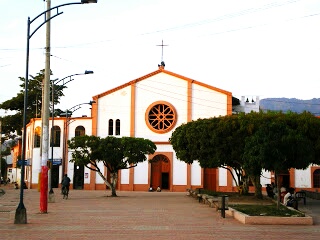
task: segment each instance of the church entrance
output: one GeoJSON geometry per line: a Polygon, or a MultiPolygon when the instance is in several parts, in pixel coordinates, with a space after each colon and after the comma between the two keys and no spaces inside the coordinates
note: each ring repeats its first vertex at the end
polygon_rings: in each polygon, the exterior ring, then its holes
{"type": "Polygon", "coordinates": [[[83,189],[84,185],[84,166],[82,165],[83,166],[74,165],[74,170],[73,185],[73,189],[83,189]]]}
{"type": "Polygon", "coordinates": [[[156,189],[159,185],[162,190],[170,190],[170,161],[166,156],[162,154],[157,154],[159,155],[154,156],[152,160],[150,161],[151,163],[151,173],[150,184],[154,190],[155,189],[156,189]]]}
{"type": "Polygon", "coordinates": [[[204,189],[214,191],[216,191],[216,176],[217,168],[205,168],[204,171],[204,189]]]}

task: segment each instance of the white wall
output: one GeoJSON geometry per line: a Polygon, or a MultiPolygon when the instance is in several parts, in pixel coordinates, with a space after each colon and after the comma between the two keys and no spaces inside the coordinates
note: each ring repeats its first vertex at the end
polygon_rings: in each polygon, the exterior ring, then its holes
{"type": "Polygon", "coordinates": [[[148,160],[147,160],[143,162],[138,164],[134,169],[134,184],[148,184],[148,176],[149,174],[148,169],[149,165],[148,160]]]}
{"type": "Polygon", "coordinates": [[[296,169],[295,172],[295,187],[300,188],[308,188],[312,187],[311,178],[311,174],[310,167],[306,168],[308,169],[302,170],[296,169]]]}
{"type": "Polygon", "coordinates": [[[153,141],[167,141],[171,136],[174,129],[166,133],[162,134],[155,133],[148,128],[145,117],[146,111],[150,105],[159,101],[171,103],[177,112],[178,118],[175,127],[181,125],[181,123],[186,122],[186,116],[187,100],[186,96],[187,92],[187,81],[182,80],[170,75],[163,73],[161,73],[144,80],[136,83],[136,108],[135,110],[136,120],[135,124],[136,136],[139,137],[147,138],[153,141]]]}
{"type": "Polygon", "coordinates": [[[223,116],[227,114],[227,97],[228,96],[223,93],[218,92],[199,85],[197,84],[192,84],[192,120],[196,120],[200,118],[207,118],[214,117],[223,116]]]}
{"type": "MultiPolygon", "coordinates": [[[[104,184],[104,182],[100,175],[96,172],[91,171],[91,174],[95,174],[95,180],[96,184],[104,184]]],[[[100,170],[104,176],[106,176],[106,172],[105,167],[103,163],[104,162],[100,162],[97,164],[100,170]]]]}
{"type": "Polygon", "coordinates": [[[191,185],[201,185],[201,169],[200,165],[198,161],[194,161],[192,165],[191,163],[191,185]]]}
{"type": "Polygon", "coordinates": [[[122,169],[121,172],[121,184],[129,184],[129,169],[122,169]]]}
{"type": "Polygon", "coordinates": [[[227,172],[228,170],[224,168],[218,168],[219,174],[219,186],[227,186],[227,172]]]}
{"type": "Polygon", "coordinates": [[[187,164],[176,159],[174,159],[173,162],[173,185],[186,185],[187,183],[187,164]]]}
{"type": "Polygon", "coordinates": [[[102,97],[98,101],[98,117],[97,122],[98,126],[97,131],[97,135],[101,137],[107,137],[108,133],[109,119],[113,119],[114,123],[114,127],[113,129],[115,134],[115,120],[119,118],[121,126],[120,131],[120,136],[130,136],[130,118],[131,110],[130,112],[131,106],[131,87],[129,86],[119,90],[102,97]]]}

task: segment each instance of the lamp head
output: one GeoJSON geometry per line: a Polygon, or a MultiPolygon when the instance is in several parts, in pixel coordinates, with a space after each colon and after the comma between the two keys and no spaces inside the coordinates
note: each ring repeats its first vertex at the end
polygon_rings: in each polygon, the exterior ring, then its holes
{"type": "Polygon", "coordinates": [[[81,0],[82,5],[83,4],[88,3],[97,3],[97,0],[81,0]]]}
{"type": "Polygon", "coordinates": [[[90,70],[86,70],[84,74],[93,74],[94,72],[90,70]]]}

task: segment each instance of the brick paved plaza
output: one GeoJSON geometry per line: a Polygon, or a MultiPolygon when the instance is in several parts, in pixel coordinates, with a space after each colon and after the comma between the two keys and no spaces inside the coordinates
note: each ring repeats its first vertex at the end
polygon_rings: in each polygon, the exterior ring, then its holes
{"type": "Polygon", "coordinates": [[[314,225],[309,226],[293,225],[284,225],[280,226],[272,225],[244,225],[231,217],[221,218],[220,213],[188,196],[184,193],[160,192],[118,192],[119,197],[115,198],[109,197],[110,192],[98,191],[71,190],[69,200],[63,200],[59,189],[55,189],[55,202],[48,205],[48,214],[39,214],[39,192],[34,189],[28,189],[24,191],[24,201],[27,212],[27,224],[14,224],[15,211],[19,200],[19,190],[6,189],[6,194],[0,197],[0,239],[80,239],[154,239],[244,239],[320,239],[320,224],[317,219],[314,225]]]}

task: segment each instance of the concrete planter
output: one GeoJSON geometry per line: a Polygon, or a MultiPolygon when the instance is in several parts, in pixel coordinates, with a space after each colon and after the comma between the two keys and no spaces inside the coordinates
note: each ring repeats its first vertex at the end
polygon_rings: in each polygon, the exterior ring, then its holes
{"type": "Polygon", "coordinates": [[[267,225],[313,225],[313,219],[311,216],[299,217],[284,217],[264,216],[250,216],[229,207],[229,210],[226,210],[226,214],[230,216],[232,216],[237,220],[244,224],[248,224],[267,225]]]}

